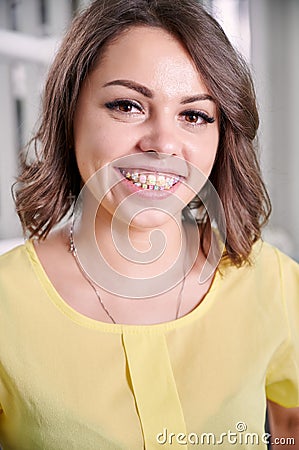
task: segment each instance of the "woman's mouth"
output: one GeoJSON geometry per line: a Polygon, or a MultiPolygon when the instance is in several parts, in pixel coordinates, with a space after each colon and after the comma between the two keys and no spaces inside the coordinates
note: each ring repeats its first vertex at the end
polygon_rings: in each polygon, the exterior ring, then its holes
{"type": "Polygon", "coordinates": [[[180,177],[176,175],[168,174],[157,172],[149,172],[141,170],[131,169],[124,169],[120,168],[119,170],[123,177],[137,188],[145,190],[153,190],[157,191],[170,190],[174,186],[180,181],[180,177]]]}

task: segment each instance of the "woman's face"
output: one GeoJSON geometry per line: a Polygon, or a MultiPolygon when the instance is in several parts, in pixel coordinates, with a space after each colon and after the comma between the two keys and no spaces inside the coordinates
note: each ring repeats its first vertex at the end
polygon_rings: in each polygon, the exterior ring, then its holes
{"type": "MultiPolygon", "coordinates": [[[[207,178],[210,174],[216,154],[219,137],[219,127],[217,109],[190,56],[179,41],[162,29],[141,26],[131,28],[109,45],[99,64],[89,75],[82,86],[77,105],[74,121],[74,136],[75,150],[79,171],[84,182],[99,169],[112,162],[111,169],[121,181],[118,186],[107,195],[102,205],[113,215],[118,202],[130,194],[136,192],[146,204],[148,198],[158,203],[160,199],[175,192],[186,205],[194,196],[194,192],[188,188],[188,163],[200,170],[207,178]],[[132,156],[119,167],[116,161],[128,155],[132,156]]],[[[159,223],[162,219],[158,212],[147,212],[145,218],[139,217],[140,223],[148,223],[150,213],[151,221],[159,223]]]]}

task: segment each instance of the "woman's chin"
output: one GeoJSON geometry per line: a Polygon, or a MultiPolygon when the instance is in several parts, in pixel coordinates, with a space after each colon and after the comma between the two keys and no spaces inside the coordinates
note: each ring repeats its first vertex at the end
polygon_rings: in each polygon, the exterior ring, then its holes
{"type": "Polygon", "coordinates": [[[137,229],[144,229],[148,228],[149,229],[161,227],[169,225],[171,221],[174,221],[175,219],[165,212],[153,209],[148,209],[137,214],[132,220],[130,226],[137,229]]]}

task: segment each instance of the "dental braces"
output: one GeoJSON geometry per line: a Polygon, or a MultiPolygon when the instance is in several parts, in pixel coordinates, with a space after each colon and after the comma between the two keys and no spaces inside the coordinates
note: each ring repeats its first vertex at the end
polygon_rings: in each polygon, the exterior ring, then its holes
{"type": "Polygon", "coordinates": [[[127,180],[132,182],[135,186],[143,189],[160,190],[167,190],[174,186],[179,180],[178,176],[171,177],[159,174],[146,173],[132,172],[122,169],[119,170],[127,180]]]}

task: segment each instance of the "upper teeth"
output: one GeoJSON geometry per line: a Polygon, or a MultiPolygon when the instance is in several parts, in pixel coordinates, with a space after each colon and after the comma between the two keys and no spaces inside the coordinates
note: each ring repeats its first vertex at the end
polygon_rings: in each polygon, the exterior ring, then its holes
{"type": "Polygon", "coordinates": [[[151,189],[160,190],[169,189],[180,180],[178,176],[170,176],[159,174],[134,171],[126,169],[120,169],[121,174],[138,187],[145,189],[151,189]]]}

